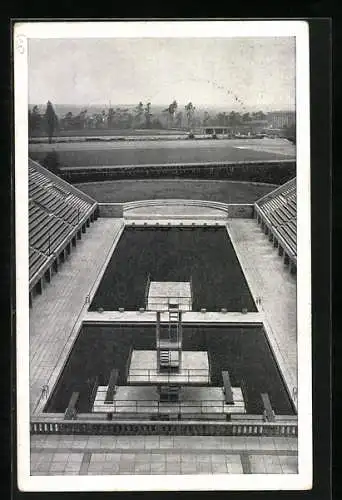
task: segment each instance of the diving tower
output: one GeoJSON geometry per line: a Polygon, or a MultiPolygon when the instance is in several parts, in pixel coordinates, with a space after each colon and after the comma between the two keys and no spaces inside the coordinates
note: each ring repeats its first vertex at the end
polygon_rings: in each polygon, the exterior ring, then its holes
{"type": "Polygon", "coordinates": [[[228,372],[222,372],[222,387],[213,386],[211,378],[208,351],[187,351],[183,349],[183,317],[188,311],[192,311],[192,282],[163,282],[151,281],[148,276],[145,295],[146,309],[156,314],[155,333],[155,349],[133,349],[129,360],[124,384],[113,389],[109,387],[113,377],[109,381],[108,386],[99,386],[93,405],[93,412],[106,413],[112,417],[124,414],[140,414],[151,415],[174,414],[181,418],[189,418],[189,415],[206,416],[210,415],[214,418],[226,418],[233,414],[246,414],[245,402],[241,388],[231,386],[228,372]]]}

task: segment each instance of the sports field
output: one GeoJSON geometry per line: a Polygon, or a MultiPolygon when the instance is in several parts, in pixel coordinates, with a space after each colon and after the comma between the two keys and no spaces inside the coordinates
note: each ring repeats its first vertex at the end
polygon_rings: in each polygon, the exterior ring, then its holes
{"type": "Polygon", "coordinates": [[[219,180],[161,179],[153,180],[124,180],[93,182],[76,184],[75,186],[101,203],[106,202],[127,202],[141,200],[164,199],[190,199],[216,201],[226,203],[253,203],[257,200],[277,187],[277,185],[257,183],[219,180]]]}
{"type": "Polygon", "coordinates": [[[30,144],[29,149],[30,158],[41,163],[53,150],[57,155],[57,160],[62,167],[133,165],[176,163],[189,163],[239,161],[276,160],[295,159],[295,146],[284,139],[264,139],[177,140],[141,141],[64,143],[56,144],[30,144]]]}

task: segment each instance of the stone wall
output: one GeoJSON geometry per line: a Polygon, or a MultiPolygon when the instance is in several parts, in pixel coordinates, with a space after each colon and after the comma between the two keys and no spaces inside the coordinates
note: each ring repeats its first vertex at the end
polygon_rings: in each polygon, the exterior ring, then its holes
{"type": "Polygon", "coordinates": [[[73,167],[64,167],[60,169],[60,176],[69,182],[73,183],[94,182],[103,180],[167,178],[221,179],[252,182],[260,182],[281,185],[296,176],[296,160],[285,160],[230,162],[205,162],[189,164],[134,165],[130,166],[94,166],[71,168],[73,167]]]}
{"type": "Polygon", "coordinates": [[[164,200],[147,200],[125,203],[101,203],[98,205],[100,217],[108,217],[134,219],[148,218],[159,219],[163,219],[167,218],[176,219],[188,218],[201,219],[206,218],[210,219],[247,218],[252,218],[254,213],[254,206],[251,204],[226,204],[218,202],[212,202],[204,200],[178,200],[166,199],[164,200]]]}

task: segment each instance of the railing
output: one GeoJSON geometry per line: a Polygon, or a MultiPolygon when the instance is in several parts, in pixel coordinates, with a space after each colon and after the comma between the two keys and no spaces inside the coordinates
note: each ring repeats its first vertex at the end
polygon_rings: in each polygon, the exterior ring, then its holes
{"type": "Polygon", "coordinates": [[[124,206],[125,211],[129,210],[133,210],[139,208],[144,208],[157,206],[157,207],[161,206],[176,207],[183,205],[187,207],[210,208],[220,210],[226,213],[228,210],[228,204],[221,202],[214,201],[208,200],[184,199],[176,199],[169,198],[165,199],[139,200],[130,202],[126,202],[124,206]]]}
{"type": "MultiPolygon", "coordinates": [[[[98,407],[102,408],[97,411],[101,412],[140,413],[144,413],[157,412],[162,414],[167,413],[175,414],[184,412],[197,414],[220,413],[225,413],[230,409],[234,408],[234,403],[231,407],[225,403],[225,401],[212,400],[171,402],[166,401],[162,402],[158,400],[118,400],[106,401],[98,403],[98,407]]],[[[240,413],[244,413],[240,405],[235,407],[241,409],[240,413]]],[[[262,420],[262,416],[260,416],[260,420],[262,420]]]]}
{"type": "Polygon", "coordinates": [[[185,311],[186,310],[192,310],[192,299],[188,296],[169,296],[171,297],[163,296],[154,296],[150,298],[146,297],[146,308],[149,310],[155,310],[167,312],[170,310],[170,304],[172,308],[172,302],[177,302],[178,307],[179,311],[183,311],[182,307],[186,307],[185,311]]]}
{"type": "Polygon", "coordinates": [[[134,369],[129,371],[129,374],[127,379],[127,383],[133,383],[131,382],[140,383],[138,382],[144,383],[148,382],[153,383],[177,383],[210,383],[210,375],[207,369],[183,369],[179,372],[168,372],[166,373],[160,372],[155,369],[134,369]]]}
{"type": "Polygon", "coordinates": [[[270,423],[261,421],[252,423],[240,422],[199,422],[193,421],[189,422],[173,421],[165,422],[143,421],[129,421],[123,422],[87,420],[49,422],[37,419],[31,421],[30,426],[30,430],[32,434],[56,434],[89,435],[170,435],[175,436],[180,435],[191,436],[195,435],[208,436],[280,436],[296,438],[298,434],[297,430],[297,422],[286,422],[286,416],[283,422],[270,423]]]}
{"type": "Polygon", "coordinates": [[[192,274],[190,277],[190,288],[191,300],[190,298],[191,302],[191,310],[193,306],[193,283],[192,274]]]}
{"type": "Polygon", "coordinates": [[[145,306],[147,309],[148,305],[148,297],[150,285],[151,280],[150,276],[150,272],[147,277],[147,279],[145,291],[145,306]]]}
{"type": "Polygon", "coordinates": [[[99,380],[98,376],[95,376],[94,382],[90,393],[90,399],[89,397],[90,403],[92,406],[95,400],[99,384],[99,380]]]}

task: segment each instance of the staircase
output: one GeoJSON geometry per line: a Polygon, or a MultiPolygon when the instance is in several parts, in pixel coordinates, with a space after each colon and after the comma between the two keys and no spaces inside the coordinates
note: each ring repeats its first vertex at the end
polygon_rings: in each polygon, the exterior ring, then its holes
{"type": "Polygon", "coordinates": [[[179,386],[175,385],[170,385],[166,386],[161,386],[159,389],[160,402],[178,402],[179,400],[180,390],[181,390],[179,386]]]}
{"type": "Polygon", "coordinates": [[[171,361],[170,351],[167,350],[163,351],[165,350],[161,351],[160,352],[160,368],[163,369],[169,368],[171,361]]]}
{"type": "Polygon", "coordinates": [[[161,335],[160,325],[158,322],[157,331],[157,347],[159,363],[159,369],[163,371],[168,370],[176,371],[180,369],[182,342],[181,313],[178,308],[178,305],[176,305],[169,310],[169,314],[167,330],[161,335]]]}
{"type": "Polygon", "coordinates": [[[172,342],[178,342],[179,340],[179,330],[180,318],[180,314],[179,310],[169,310],[169,325],[168,329],[169,333],[169,341],[172,342]]]}

